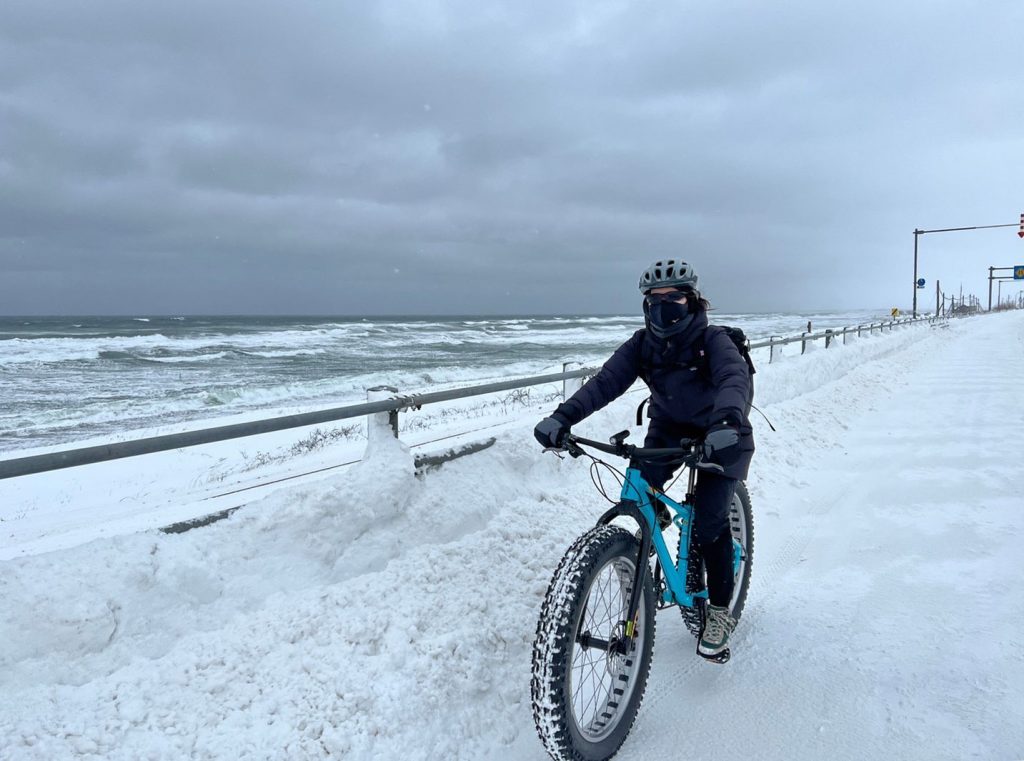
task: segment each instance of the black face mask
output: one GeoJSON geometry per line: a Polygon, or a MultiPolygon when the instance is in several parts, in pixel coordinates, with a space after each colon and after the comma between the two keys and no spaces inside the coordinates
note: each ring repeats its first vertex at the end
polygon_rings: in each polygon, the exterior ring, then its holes
{"type": "Polygon", "coordinates": [[[671,302],[666,302],[658,304],[648,304],[645,300],[644,310],[648,326],[654,335],[660,338],[676,335],[685,330],[693,320],[693,314],[688,310],[687,305],[671,302]]]}

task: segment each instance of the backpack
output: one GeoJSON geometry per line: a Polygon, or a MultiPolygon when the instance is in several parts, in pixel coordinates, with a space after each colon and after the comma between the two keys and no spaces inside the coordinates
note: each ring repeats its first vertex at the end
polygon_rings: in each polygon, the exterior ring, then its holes
{"type": "MultiPolygon", "coordinates": [[[[750,376],[756,373],[750,352],[750,340],[746,337],[745,333],[741,328],[730,326],[714,326],[721,328],[734,344],[745,361],[748,367],[750,376]]],[[[704,355],[703,335],[698,345],[700,356],[705,359],[702,363],[702,371],[710,382],[710,367],[704,355]]]]}

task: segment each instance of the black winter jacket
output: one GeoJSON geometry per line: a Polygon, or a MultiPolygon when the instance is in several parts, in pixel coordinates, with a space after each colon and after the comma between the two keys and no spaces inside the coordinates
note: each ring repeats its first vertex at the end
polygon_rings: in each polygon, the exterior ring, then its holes
{"type": "Polygon", "coordinates": [[[645,329],[641,329],[619,347],[598,373],[554,412],[570,425],[574,425],[620,396],[640,377],[644,380],[652,394],[647,416],[661,429],[677,430],[679,436],[702,436],[712,425],[724,421],[738,427],[741,435],[739,446],[742,456],[726,469],[725,476],[745,479],[755,446],[748,415],[752,394],[752,384],[746,361],[728,335],[720,328],[708,325],[706,312],[695,313],[693,323],[681,334],[667,339],[659,339],[645,329]]]}

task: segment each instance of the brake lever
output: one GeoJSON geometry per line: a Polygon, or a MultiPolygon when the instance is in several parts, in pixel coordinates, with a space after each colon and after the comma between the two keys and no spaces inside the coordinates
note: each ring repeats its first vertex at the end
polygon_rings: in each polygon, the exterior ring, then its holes
{"type": "Polygon", "coordinates": [[[704,459],[704,452],[702,444],[698,439],[683,439],[680,443],[689,447],[690,451],[688,458],[687,465],[697,470],[702,470],[718,474],[725,474],[725,468],[719,464],[710,462],[704,459]]]}
{"type": "Polygon", "coordinates": [[[564,459],[563,454],[569,454],[572,458],[577,458],[586,453],[576,443],[570,440],[566,440],[560,447],[545,447],[543,452],[552,452],[561,459],[564,459]]]}
{"type": "Polygon", "coordinates": [[[725,468],[719,464],[706,461],[699,461],[694,463],[693,467],[698,470],[702,470],[719,474],[725,474],[725,468]]]}
{"type": "Polygon", "coordinates": [[[572,441],[566,441],[564,445],[564,450],[574,459],[579,457],[585,453],[583,449],[579,445],[572,441]]]}

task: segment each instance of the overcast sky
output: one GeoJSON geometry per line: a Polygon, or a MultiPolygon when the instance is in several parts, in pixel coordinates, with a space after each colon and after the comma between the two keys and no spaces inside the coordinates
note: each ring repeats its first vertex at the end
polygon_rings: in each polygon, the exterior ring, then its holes
{"type": "MultiPolygon", "coordinates": [[[[706,296],[725,311],[757,311],[811,308],[910,307],[914,229],[1016,223],[1024,204],[1024,1],[742,2],[463,0],[272,2],[94,0],[4,0],[0,7],[0,314],[380,313],[624,313],[638,310],[638,274],[656,257],[680,257],[695,264],[706,296]]],[[[1024,242],[1012,228],[921,236],[922,299],[934,306],[934,281],[987,296],[987,267],[1024,263],[1024,242]]]]}

